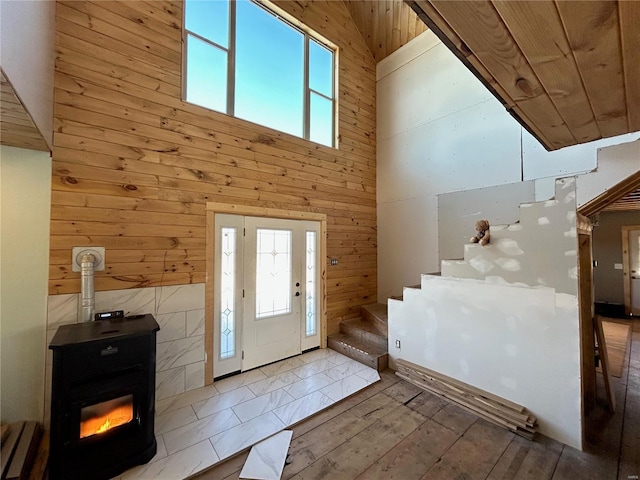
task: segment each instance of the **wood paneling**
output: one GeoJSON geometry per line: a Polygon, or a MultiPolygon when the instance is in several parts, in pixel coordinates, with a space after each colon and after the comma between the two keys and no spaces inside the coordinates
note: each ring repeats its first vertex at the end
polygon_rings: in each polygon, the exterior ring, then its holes
{"type": "Polygon", "coordinates": [[[639,2],[598,0],[588,1],[560,0],[526,0],[522,1],[478,0],[451,1],[445,0],[406,0],[411,7],[447,45],[490,89],[512,114],[549,150],[640,130],[640,56],[640,34],[637,26],[640,21],[639,2]]]}
{"type": "Polygon", "coordinates": [[[106,270],[96,273],[95,289],[104,290],[204,282],[206,250],[205,203],[213,202],[321,213],[327,216],[327,258],[338,258],[338,266],[327,266],[327,313],[329,332],[336,331],[339,320],[358,312],[360,305],[376,300],[376,214],[375,63],[343,2],[274,2],[281,8],[339,46],[339,149],[330,148],[186,103],[181,98],[182,46],[182,3],[165,1],[135,2],[70,1],[57,3],[56,54],[50,280],[50,294],[79,292],[79,275],[71,271],[71,247],[87,245],[106,246],[106,270]]]}
{"type": "Polygon", "coordinates": [[[0,144],[10,146],[42,151],[49,151],[49,148],[23,104],[16,94],[14,88],[6,77],[4,71],[0,70],[0,144]]]}
{"type": "Polygon", "coordinates": [[[409,6],[401,0],[346,0],[344,2],[375,60],[380,61],[426,30],[426,27],[409,6]]]}
{"type": "Polygon", "coordinates": [[[612,203],[603,209],[603,211],[640,211],[640,187],[612,203]]]}

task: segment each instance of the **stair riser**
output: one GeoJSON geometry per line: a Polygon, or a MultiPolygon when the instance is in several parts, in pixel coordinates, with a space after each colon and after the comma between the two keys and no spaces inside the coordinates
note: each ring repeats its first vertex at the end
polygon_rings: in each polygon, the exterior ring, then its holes
{"type": "Polygon", "coordinates": [[[386,320],[382,320],[377,317],[370,312],[363,308],[361,314],[362,312],[362,318],[366,321],[370,322],[380,334],[381,336],[386,337],[388,336],[388,326],[386,320]]]}
{"type": "Polygon", "coordinates": [[[340,323],[340,332],[346,335],[349,335],[360,340],[375,344],[383,348],[388,348],[388,339],[381,335],[377,335],[371,332],[349,325],[350,324],[340,323]]]}
{"type": "Polygon", "coordinates": [[[372,355],[368,355],[342,342],[329,338],[328,347],[350,358],[378,371],[381,371],[386,369],[388,365],[388,354],[382,355],[378,357],[372,355]]]}

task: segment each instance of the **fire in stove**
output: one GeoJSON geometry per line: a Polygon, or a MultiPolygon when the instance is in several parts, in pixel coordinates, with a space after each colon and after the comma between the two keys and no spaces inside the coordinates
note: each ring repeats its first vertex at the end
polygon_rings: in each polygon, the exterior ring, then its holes
{"type": "Polygon", "coordinates": [[[80,439],[99,434],[105,433],[122,425],[126,425],[134,419],[133,399],[133,395],[128,395],[86,407],[81,410],[80,433],[80,439]]]}

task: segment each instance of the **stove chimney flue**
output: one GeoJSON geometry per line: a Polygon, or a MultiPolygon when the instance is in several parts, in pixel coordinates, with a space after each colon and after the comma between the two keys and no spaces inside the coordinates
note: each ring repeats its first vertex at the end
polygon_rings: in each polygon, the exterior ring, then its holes
{"type": "Polygon", "coordinates": [[[73,271],[79,271],[81,275],[81,297],[80,310],[79,314],[81,322],[90,322],[94,320],[95,308],[95,298],[94,277],[95,271],[104,270],[104,261],[105,251],[104,247],[73,247],[73,271]]]}
{"type": "Polygon", "coordinates": [[[95,298],[94,277],[96,258],[91,252],[83,254],[80,262],[81,266],[81,322],[89,322],[94,320],[95,306],[95,298]]]}

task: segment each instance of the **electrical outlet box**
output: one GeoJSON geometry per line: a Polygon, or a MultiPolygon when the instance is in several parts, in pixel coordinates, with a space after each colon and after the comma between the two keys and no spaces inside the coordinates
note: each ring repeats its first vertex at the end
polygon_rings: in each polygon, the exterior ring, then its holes
{"type": "Polygon", "coordinates": [[[401,344],[400,340],[396,340],[395,343],[396,348],[400,349],[401,348],[401,344]]]}
{"type": "Polygon", "coordinates": [[[614,263],[614,269],[619,270],[623,270],[623,265],[620,263],[614,263]]]}

